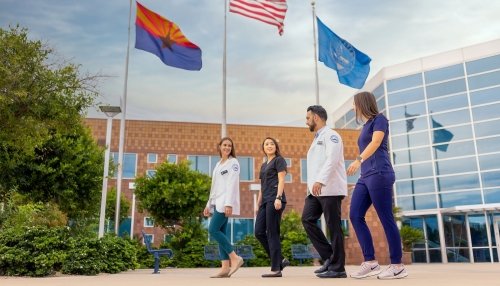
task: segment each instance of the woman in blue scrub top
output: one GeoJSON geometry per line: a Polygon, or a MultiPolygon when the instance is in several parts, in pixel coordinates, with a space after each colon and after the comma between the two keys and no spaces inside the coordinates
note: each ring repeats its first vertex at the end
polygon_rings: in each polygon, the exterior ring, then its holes
{"type": "Polygon", "coordinates": [[[350,208],[350,219],[355,231],[363,253],[364,260],[359,270],[350,276],[359,279],[377,275],[377,279],[397,279],[406,277],[408,273],[401,262],[402,254],[402,248],[400,234],[392,211],[393,193],[393,185],[395,181],[395,175],[390,160],[388,149],[389,124],[387,119],[378,109],[374,95],[369,92],[360,92],[354,96],[353,108],[356,114],[356,121],[365,123],[358,138],[359,156],[350,165],[347,170],[347,175],[353,175],[361,168],[360,176],[353,191],[350,208]],[[391,265],[382,271],[375,257],[373,242],[371,234],[365,220],[365,215],[372,203],[383,226],[389,247],[391,265]]]}

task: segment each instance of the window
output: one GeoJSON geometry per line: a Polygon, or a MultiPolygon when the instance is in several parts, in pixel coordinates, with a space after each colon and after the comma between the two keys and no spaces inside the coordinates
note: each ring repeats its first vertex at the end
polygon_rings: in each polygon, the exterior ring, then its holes
{"type": "Polygon", "coordinates": [[[144,227],[154,227],[154,222],[153,218],[149,217],[144,217],[144,227]]]}
{"type": "MultiPolygon", "coordinates": [[[[136,174],[136,172],[137,154],[133,153],[125,153],[123,156],[123,161],[122,178],[135,178],[136,174]]],[[[118,152],[113,152],[112,155],[113,161],[116,166],[116,167],[115,171],[114,169],[115,179],[118,173],[118,152]]]]}
{"type": "Polygon", "coordinates": [[[431,178],[427,178],[425,179],[405,180],[401,181],[401,180],[396,181],[396,192],[399,196],[404,195],[410,195],[428,193],[434,193],[435,189],[434,184],[434,180],[431,178]]]}
{"type": "Polygon", "coordinates": [[[387,81],[387,88],[388,92],[390,92],[403,89],[422,85],[422,77],[421,73],[417,73],[419,74],[415,74],[390,80],[387,81]]]}
{"type": "MultiPolygon", "coordinates": [[[[437,180],[438,192],[446,192],[456,190],[470,189],[479,188],[480,184],[479,183],[479,177],[477,173],[473,173],[469,174],[464,174],[442,177],[438,177],[437,180]]],[[[465,200],[458,205],[476,204],[475,202],[465,200]]],[[[444,207],[448,207],[451,205],[443,206],[444,207]]],[[[478,202],[477,204],[479,204],[482,202],[478,202]]]]}
{"type": "Polygon", "coordinates": [[[375,98],[379,99],[380,96],[384,94],[384,88],[383,84],[381,84],[376,88],[374,89],[372,93],[374,94],[375,98]]]}
{"type": "Polygon", "coordinates": [[[240,166],[240,180],[243,181],[254,181],[254,161],[253,157],[238,157],[238,159],[240,166]]]}
{"type": "Polygon", "coordinates": [[[497,55],[489,57],[480,59],[468,62],[466,64],[467,73],[469,74],[473,74],[483,72],[500,68],[500,55],[497,55]]]}
{"type": "Polygon", "coordinates": [[[157,157],[158,157],[156,153],[148,153],[147,156],[147,163],[157,163],[157,157]]]}
{"type": "Polygon", "coordinates": [[[166,243],[170,243],[173,237],[173,235],[171,234],[164,234],[164,242],[166,243]]]}
{"type": "Polygon", "coordinates": [[[432,195],[420,195],[412,196],[398,197],[397,200],[398,204],[397,202],[398,207],[400,207],[404,210],[417,210],[430,209],[434,209],[437,207],[436,204],[436,198],[435,194],[430,194],[432,195]]]}
{"type": "Polygon", "coordinates": [[[426,113],[426,108],[424,102],[418,102],[420,103],[408,104],[401,106],[393,107],[389,109],[389,112],[391,120],[401,119],[411,117],[422,115],[426,113]]]}
{"type": "Polygon", "coordinates": [[[156,174],[156,170],[147,170],[146,173],[147,177],[151,177],[150,178],[155,176],[156,174]]]}
{"type": "Polygon", "coordinates": [[[177,155],[175,154],[168,154],[167,157],[167,162],[174,164],[178,163],[177,162],[177,155]]]}
{"type": "Polygon", "coordinates": [[[467,95],[464,93],[452,96],[442,97],[435,99],[429,100],[428,103],[429,112],[432,113],[438,112],[455,109],[463,108],[468,106],[468,102],[467,95]]]}
{"type": "Polygon", "coordinates": [[[292,162],[291,158],[285,158],[285,159],[287,166],[287,172],[285,178],[285,182],[287,183],[291,183],[292,181],[292,174],[290,172],[290,167],[292,166],[292,162]]]}
{"type": "Polygon", "coordinates": [[[463,78],[459,79],[450,81],[427,86],[426,88],[427,96],[428,98],[432,98],[442,96],[444,95],[457,93],[466,91],[466,85],[465,80],[463,78]]]}
{"type": "Polygon", "coordinates": [[[471,105],[475,105],[493,102],[498,101],[500,101],[500,87],[496,87],[494,88],[490,88],[473,92],[470,93],[471,103],[471,105]]]}
{"type": "Polygon", "coordinates": [[[143,238],[143,244],[145,244],[145,240],[147,236],[148,237],[150,242],[152,243],[150,244],[154,243],[154,234],[145,234],[143,238]]]}
{"type": "MultiPolygon", "coordinates": [[[[190,162],[191,162],[190,167],[191,169],[207,175],[212,176],[213,170],[220,159],[220,156],[197,155],[188,155],[187,157],[190,162]]],[[[239,157],[238,160],[241,166],[241,161],[239,157]]]]}
{"type": "Polygon", "coordinates": [[[442,81],[454,78],[462,77],[464,76],[464,72],[463,65],[462,63],[454,65],[425,72],[424,74],[426,82],[426,84],[442,81]]]}
{"type": "Polygon", "coordinates": [[[424,91],[422,87],[417,87],[419,88],[415,88],[398,92],[393,93],[388,95],[388,98],[389,106],[395,106],[393,105],[403,104],[415,101],[424,100],[424,91]]]}
{"type": "Polygon", "coordinates": [[[301,159],[301,182],[303,183],[307,183],[307,159],[301,159]]]}

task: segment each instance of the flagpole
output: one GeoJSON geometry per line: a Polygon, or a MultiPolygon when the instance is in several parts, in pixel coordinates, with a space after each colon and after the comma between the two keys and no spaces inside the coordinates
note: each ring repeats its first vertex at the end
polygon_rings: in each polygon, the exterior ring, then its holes
{"type": "Polygon", "coordinates": [[[221,134],[221,138],[225,137],[227,136],[226,115],[226,48],[227,42],[226,38],[227,34],[227,0],[224,0],[224,32],[223,53],[223,88],[222,109],[222,115],[221,134]]]}
{"type": "Polygon", "coordinates": [[[315,78],[316,104],[319,105],[319,85],[318,72],[317,53],[316,31],[316,20],[315,5],[315,1],[313,0],[311,1],[312,11],[313,29],[314,49],[314,53],[315,73],[315,78]]]}
{"type": "Polygon", "coordinates": [[[115,234],[118,235],[120,219],[120,205],[121,191],[123,168],[123,162],[125,134],[126,112],[127,95],[128,77],[129,53],[130,48],[131,28],[132,2],[132,0],[130,0],[129,9],[128,37],[126,57],[125,74],[124,85],[124,89],[121,106],[122,112],[122,116],[120,122],[119,150],[118,159],[118,166],[117,183],[116,198],[115,221],[115,234]]]}

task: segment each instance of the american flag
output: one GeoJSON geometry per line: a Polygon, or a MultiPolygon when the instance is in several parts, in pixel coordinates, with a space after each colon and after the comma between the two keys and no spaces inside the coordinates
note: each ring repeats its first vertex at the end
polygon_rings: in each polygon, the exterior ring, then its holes
{"type": "Polygon", "coordinates": [[[229,11],[235,13],[251,18],[273,25],[278,27],[279,33],[281,36],[283,33],[284,24],[283,24],[287,8],[286,0],[230,0],[229,11]]]}

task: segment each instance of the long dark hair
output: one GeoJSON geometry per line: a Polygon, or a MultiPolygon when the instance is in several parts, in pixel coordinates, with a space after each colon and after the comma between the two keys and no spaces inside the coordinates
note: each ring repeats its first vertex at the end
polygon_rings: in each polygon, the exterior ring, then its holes
{"type": "Polygon", "coordinates": [[[273,141],[273,144],[274,142],[276,148],[275,155],[276,157],[281,156],[279,145],[276,139],[275,139],[271,137],[266,137],[263,141],[261,147],[262,145],[262,150],[266,156],[267,154],[265,153],[264,146],[265,141],[269,139],[269,140],[273,141]]]}
{"type": "Polygon", "coordinates": [[[226,140],[231,142],[232,146],[230,154],[230,157],[236,158],[235,151],[235,147],[234,143],[232,139],[228,137],[224,137],[219,141],[218,145],[218,149],[217,147],[219,154],[221,158],[222,156],[220,148],[223,142],[226,141],[226,140]]]}
{"type": "Polygon", "coordinates": [[[355,110],[356,116],[356,121],[359,125],[362,121],[363,117],[370,119],[374,118],[379,113],[375,97],[373,93],[364,91],[357,93],[354,97],[355,110]]]}

